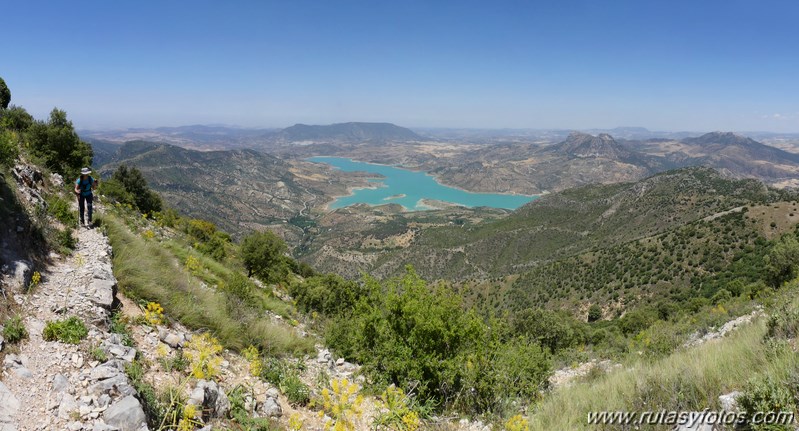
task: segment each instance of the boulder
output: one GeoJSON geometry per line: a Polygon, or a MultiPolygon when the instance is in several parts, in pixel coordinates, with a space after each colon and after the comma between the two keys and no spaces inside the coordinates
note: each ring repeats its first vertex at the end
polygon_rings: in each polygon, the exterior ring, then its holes
{"type": "Polygon", "coordinates": [[[22,367],[18,367],[13,369],[13,371],[19,378],[26,379],[31,379],[34,377],[32,373],[28,368],[22,367]]]}
{"type": "Polygon", "coordinates": [[[735,391],[730,393],[719,396],[719,403],[721,407],[724,411],[733,412],[738,410],[737,400],[743,393],[739,391],[735,391]]]}
{"type": "Polygon", "coordinates": [[[177,348],[183,346],[186,341],[186,337],[182,333],[178,333],[167,331],[166,330],[160,338],[163,342],[173,348],[177,348]]]}
{"type": "Polygon", "coordinates": [[[112,279],[111,280],[93,279],[89,287],[89,288],[92,293],[90,299],[94,304],[107,310],[112,308],[117,285],[116,280],[112,279]]]}
{"type": "Polygon", "coordinates": [[[34,270],[33,269],[33,265],[30,261],[24,260],[18,260],[10,263],[8,271],[8,277],[6,281],[12,292],[22,292],[27,291],[29,285],[30,285],[34,270]]]}
{"type": "Polygon", "coordinates": [[[282,408],[276,398],[270,398],[265,401],[261,407],[261,414],[266,417],[278,417],[282,416],[282,408]]]}
{"type": "Polygon", "coordinates": [[[59,188],[63,187],[64,186],[64,182],[63,178],[60,174],[54,173],[53,172],[50,176],[50,182],[54,187],[59,188]]]}
{"type": "Polygon", "coordinates": [[[74,398],[65,393],[58,407],[58,412],[57,414],[59,418],[65,420],[70,419],[71,415],[78,410],[79,406],[74,398]]]}
{"type": "Polygon", "coordinates": [[[67,392],[70,388],[70,384],[67,378],[62,374],[56,374],[53,379],[53,391],[57,393],[67,392]]]}
{"type": "Polygon", "coordinates": [[[107,424],[117,428],[121,431],[137,431],[146,425],[146,417],[140,402],[133,396],[129,395],[111,405],[103,414],[103,421],[107,424]]]}
{"type": "Polygon", "coordinates": [[[12,423],[13,419],[20,407],[20,403],[13,393],[0,381],[0,430],[4,431],[7,430],[14,430],[12,423]]]}
{"type": "Polygon", "coordinates": [[[43,176],[41,171],[30,165],[20,165],[22,164],[14,166],[12,170],[12,175],[20,185],[24,185],[30,188],[36,189],[43,184],[43,176]]]}
{"type": "Polygon", "coordinates": [[[203,413],[210,418],[221,418],[226,417],[230,410],[230,403],[226,395],[216,382],[203,380],[199,380],[196,387],[192,392],[187,403],[193,405],[202,407],[203,413]]]}
{"type": "Polygon", "coordinates": [[[96,398],[100,398],[103,394],[116,395],[118,394],[126,396],[135,395],[136,393],[135,389],[130,385],[126,376],[122,374],[102,380],[88,387],[88,393],[96,398]]]}

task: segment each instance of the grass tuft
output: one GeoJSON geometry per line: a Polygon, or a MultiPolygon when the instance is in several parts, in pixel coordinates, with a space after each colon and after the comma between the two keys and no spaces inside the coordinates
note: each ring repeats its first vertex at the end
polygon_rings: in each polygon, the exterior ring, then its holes
{"type": "Polygon", "coordinates": [[[167,314],[192,329],[209,331],[226,347],[238,351],[252,344],[264,352],[275,355],[303,355],[313,351],[313,340],[302,337],[293,330],[271,323],[260,308],[246,306],[231,306],[230,299],[225,293],[201,283],[198,279],[187,272],[184,265],[168,250],[155,241],[148,241],[132,233],[115,215],[105,214],[103,222],[114,250],[114,269],[120,288],[130,296],[144,300],[158,302],[167,314]]]}

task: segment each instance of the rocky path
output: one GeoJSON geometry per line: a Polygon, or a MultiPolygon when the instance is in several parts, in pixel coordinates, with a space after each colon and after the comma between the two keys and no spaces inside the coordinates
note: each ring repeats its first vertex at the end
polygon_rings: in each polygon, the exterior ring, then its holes
{"type": "Polygon", "coordinates": [[[81,229],[78,234],[78,246],[73,254],[42,273],[42,282],[28,293],[15,293],[15,299],[21,306],[29,336],[20,346],[18,354],[8,354],[3,362],[0,389],[0,431],[69,430],[135,430],[146,429],[144,413],[124,372],[124,365],[134,359],[137,350],[123,345],[119,336],[108,331],[111,309],[115,299],[116,281],[112,273],[110,244],[98,229],[81,229]],[[64,319],[75,315],[84,322],[89,331],[88,337],[76,345],[44,340],[42,333],[48,321],[64,319]],[[93,355],[89,352],[103,350],[104,355],[93,355]],[[94,359],[98,356],[105,359],[104,364],[94,359]]]}

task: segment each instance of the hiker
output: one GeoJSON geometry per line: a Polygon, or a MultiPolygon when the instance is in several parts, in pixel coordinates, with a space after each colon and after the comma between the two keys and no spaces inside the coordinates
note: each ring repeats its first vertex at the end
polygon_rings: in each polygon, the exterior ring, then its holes
{"type": "Polygon", "coordinates": [[[74,191],[78,198],[79,204],[80,222],[81,226],[85,226],[84,215],[84,210],[85,204],[88,204],[88,221],[90,226],[92,224],[93,200],[93,195],[92,191],[96,189],[98,182],[99,181],[90,176],[91,170],[88,168],[83,168],[80,173],[80,177],[75,182],[75,187],[74,191]]]}

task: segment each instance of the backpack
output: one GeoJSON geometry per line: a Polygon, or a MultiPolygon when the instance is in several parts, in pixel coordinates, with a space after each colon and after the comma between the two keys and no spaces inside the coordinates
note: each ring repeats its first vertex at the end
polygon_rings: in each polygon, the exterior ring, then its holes
{"type": "Polygon", "coordinates": [[[76,180],[76,184],[79,188],[82,196],[88,196],[92,194],[92,186],[94,182],[94,177],[88,176],[86,180],[81,181],[80,177],[76,180]]]}

